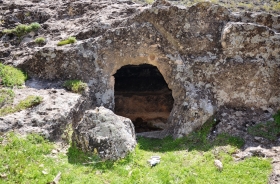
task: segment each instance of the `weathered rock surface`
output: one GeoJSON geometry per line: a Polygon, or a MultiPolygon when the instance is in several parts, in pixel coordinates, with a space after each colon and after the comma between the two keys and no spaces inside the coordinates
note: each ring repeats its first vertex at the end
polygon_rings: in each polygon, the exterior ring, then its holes
{"type": "Polygon", "coordinates": [[[241,107],[257,109],[274,113],[280,108],[280,65],[279,16],[264,14],[241,14],[233,13],[224,7],[206,2],[199,3],[190,7],[176,6],[163,0],[157,0],[152,6],[146,5],[139,5],[129,1],[119,1],[115,0],[95,2],[89,1],[49,1],[33,3],[27,0],[23,1],[5,2],[1,5],[4,21],[0,28],[10,28],[19,23],[27,23],[35,21],[41,22],[42,28],[36,33],[30,33],[19,45],[13,35],[2,35],[0,43],[1,47],[0,52],[4,62],[9,63],[24,69],[34,78],[54,80],[59,79],[81,79],[88,83],[90,95],[88,99],[94,107],[102,105],[107,108],[114,110],[114,75],[122,66],[129,65],[150,64],[157,67],[171,90],[174,101],[173,107],[168,120],[168,125],[162,135],[170,134],[177,138],[186,135],[203,124],[207,119],[224,107],[241,107]],[[76,44],[57,47],[56,43],[60,40],[69,36],[76,36],[78,40],[76,44]],[[33,40],[37,35],[47,37],[47,44],[41,47],[35,45],[33,40]],[[44,8],[37,13],[39,7],[44,8]],[[26,11],[32,16],[26,16],[26,11]]]}
{"type": "MultiPolygon", "coordinates": [[[[215,129],[215,133],[217,134],[224,133],[228,133],[231,135],[242,137],[246,140],[245,146],[244,147],[246,148],[250,146],[257,146],[261,144],[267,148],[271,147],[270,141],[265,139],[260,139],[256,141],[254,136],[248,134],[248,128],[255,125],[259,123],[266,122],[273,120],[271,117],[272,117],[272,109],[269,109],[264,112],[262,109],[254,109],[241,107],[237,108],[230,108],[224,107],[220,109],[219,113],[216,114],[216,117],[219,122],[216,126],[215,129]]],[[[280,140],[276,143],[280,145],[280,140]]]]}
{"type": "Polygon", "coordinates": [[[73,143],[84,151],[98,154],[102,159],[106,159],[115,160],[120,158],[124,158],[127,154],[135,148],[136,144],[136,140],[134,127],[130,119],[120,116],[116,115],[110,110],[103,107],[98,107],[95,109],[86,111],[82,119],[74,130],[72,138],[73,143]]]}
{"type": "Polygon", "coordinates": [[[84,98],[79,94],[68,92],[63,89],[57,89],[53,88],[49,89],[40,89],[40,86],[47,86],[39,81],[35,81],[28,83],[32,86],[37,88],[25,87],[21,89],[14,89],[15,97],[14,104],[16,104],[21,100],[25,98],[29,95],[41,96],[43,99],[42,103],[35,107],[1,117],[0,118],[0,133],[3,133],[12,130],[19,132],[23,134],[28,133],[38,133],[51,140],[55,140],[59,139],[64,132],[67,125],[71,125],[71,123],[77,122],[83,114],[83,109],[86,103],[84,98]]]}

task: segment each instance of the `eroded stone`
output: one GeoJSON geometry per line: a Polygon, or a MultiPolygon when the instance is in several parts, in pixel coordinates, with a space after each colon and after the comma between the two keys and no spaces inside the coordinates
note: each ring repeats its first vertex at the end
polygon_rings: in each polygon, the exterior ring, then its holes
{"type": "Polygon", "coordinates": [[[115,160],[124,157],[135,148],[136,144],[136,140],[134,127],[130,119],[120,116],[115,115],[112,111],[103,107],[98,107],[93,110],[86,111],[82,119],[74,130],[72,138],[74,144],[85,152],[88,152],[98,154],[102,159],[106,159],[115,160]]]}
{"type": "MultiPolygon", "coordinates": [[[[204,122],[224,107],[241,107],[265,110],[269,109],[272,115],[278,110],[280,105],[280,67],[279,17],[267,14],[259,14],[245,13],[240,15],[230,12],[227,8],[207,2],[198,3],[190,7],[175,6],[163,0],[158,0],[151,6],[141,5],[126,1],[111,1],[96,2],[85,1],[64,4],[59,1],[52,2],[57,8],[45,7],[46,16],[42,20],[43,28],[39,32],[40,36],[45,36],[48,40],[45,46],[39,47],[29,46],[20,48],[14,42],[15,38],[5,35],[0,43],[9,42],[15,46],[3,49],[3,53],[10,52],[9,56],[4,54],[4,62],[13,64],[27,71],[31,77],[51,80],[62,79],[81,79],[89,84],[89,100],[92,108],[102,106],[114,110],[115,104],[114,75],[122,66],[131,65],[149,64],[157,67],[172,92],[174,103],[164,132],[165,136],[170,134],[174,137],[182,137],[202,126],[204,122]],[[76,44],[59,47],[55,43],[70,35],[76,36],[78,40],[76,44]]],[[[3,16],[5,21],[17,13],[8,10],[11,4],[4,4],[6,11],[3,16]]],[[[26,8],[22,2],[18,2],[13,5],[22,13],[26,8]]],[[[10,24],[0,25],[4,28],[15,25],[10,19],[10,24]]],[[[36,6],[31,4],[29,9],[33,10],[36,6]]],[[[33,20],[39,20],[36,15],[33,20]]]]}

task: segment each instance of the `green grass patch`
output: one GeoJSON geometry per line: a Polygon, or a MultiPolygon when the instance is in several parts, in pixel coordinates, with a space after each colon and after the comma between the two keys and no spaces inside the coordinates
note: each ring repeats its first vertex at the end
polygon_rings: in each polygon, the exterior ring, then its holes
{"type": "Polygon", "coordinates": [[[39,23],[32,23],[28,25],[22,24],[21,24],[17,26],[13,29],[7,29],[3,30],[3,33],[8,34],[13,34],[20,38],[21,37],[31,32],[32,31],[36,31],[41,27],[39,23]]]}
{"type": "Polygon", "coordinates": [[[0,64],[0,84],[1,84],[7,87],[19,86],[23,85],[26,79],[27,79],[27,75],[22,71],[18,69],[11,66],[5,65],[1,63],[0,64]]]}
{"type": "MultiPolygon", "coordinates": [[[[24,138],[20,138],[13,133],[11,133],[2,139],[8,142],[0,144],[0,172],[2,176],[0,179],[0,183],[47,183],[47,181],[52,181],[51,175],[45,175],[41,172],[45,169],[46,165],[49,166],[48,162],[54,165],[56,161],[51,158],[46,156],[51,151],[54,146],[50,143],[45,140],[40,136],[31,134],[24,138]],[[3,175],[6,176],[3,179],[3,175]]],[[[45,172],[53,172],[49,170],[45,172]]]]}
{"type": "Polygon", "coordinates": [[[4,105],[8,105],[12,103],[15,95],[13,91],[14,90],[8,89],[0,89],[0,108],[4,106],[4,105]]]}
{"type": "Polygon", "coordinates": [[[35,43],[40,44],[44,44],[45,42],[45,38],[43,37],[38,37],[35,39],[35,43]]]}
{"type": "Polygon", "coordinates": [[[280,125],[280,110],[273,116],[274,120],[279,127],[280,125]]]}
{"type": "Polygon", "coordinates": [[[278,136],[280,135],[280,126],[275,122],[264,122],[266,123],[261,123],[254,126],[248,128],[248,133],[254,136],[262,137],[272,141],[276,141],[278,136]]]}
{"type": "MultiPolygon", "coordinates": [[[[198,130],[193,132],[187,136],[179,139],[174,139],[170,137],[168,137],[162,140],[158,139],[153,139],[153,141],[144,141],[144,145],[142,142],[141,147],[142,149],[150,151],[167,152],[174,150],[185,150],[194,151],[192,150],[208,151],[214,147],[219,146],[225,146],[230,145],[233,147],[237,148],[241,148],[244,144],[245,143],[243,139],[239,137],[233,136],[231,136],[227,134],[218,134],[214,140],[210,140],[207,138],[213,126],[216,122],[211,119],[210,119],[198,130]]],[[[140,137],[138,140],[145,139],[140,137]]]]}
{"type": "Polygon", "coordinates": [[[51,182],[58,172],[62,172],[60,183],[102,183],[123,184],[137,183],[142,184],[151,183],[155,184],[170,183],[177,183],[181,184],[190,183],[215,183],[219,184],[222,183],[232,184],[241,183],[253,183],[260,184],[267,183],[271,170],[270,160],[256,157],[249,158],[239,162],[234,161],[231,154],[237,149],[235,146],[229,145],[221,147],[215,146],[213,142],[211,147],[206,151],[201,151],[201,147],[190,149],[190,138],[186,137],[175,140],[169,137],[162,140],[143,138],[138,138],[138,144],[134,152],[130,154],[124,159],[119,160],[115,162],[109,161],[102,161],[95,156],[83,153],[73,146],[69,148],[67,154],[59,153],[55,155],[51,155],[51,151],[54,147],[53,143],[48,142],[39,136],[35,135],[30,135],[26,138],[20,138],[11,134],[0,139],[0,158],[0,173],[6,177],[0,179],[0,183],[46,183],[51,182]],[[152,155],[157,155],[161,156],[161,162],[154,167],[150,167],[147,161],[152,155]],[[222,161],[224,167],[222,171],[218,171],[214,165],[214,159],[218,159],[222,161]]]}
{"type": "Polygon", "coordinates": [[[280,111],[279,111],[273,116],[274,120],[274,121],[267,122],[263,123],[260,123],[248,128],[248,133],[254,136],[257,136],[265,138],[272,141],[276,141],[277,139],[280,135],[280,111]]]}
{"type": "Polygon", "coordinates": [[[8,106],[0,109],[0,116],[4,116],[8,114],[17,112],[25,109],[30,108],[39,104],[42,102],[42,97],[36,96],[31,96],[33,95],[29,96],[23,100],[18,103],[18,104],[13,107],[14,106],[8,106]]]}
{"type": "Polygon", "coordinates": [[[67,39],[59,41],[57,44],[57,46],[63,46],[63,45],[75,43],[77,41],[75,37],[68,37],[67,39]]]}
{"type": "Polygon", "coordinates": [[[87,85],[88,84],[81,82],[83,81],[77,80],[68,80],[64,82],[63,86],[68,90],[72,91],[76,93],[80,93],[84,91],[86,89],[87,85]]]}

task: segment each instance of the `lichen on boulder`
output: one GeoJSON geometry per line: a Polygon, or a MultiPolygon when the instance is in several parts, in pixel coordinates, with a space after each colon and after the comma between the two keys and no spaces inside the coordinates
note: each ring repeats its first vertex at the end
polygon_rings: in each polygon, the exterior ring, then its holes
{"type": "Polygon", "coordinates": [[[86,152],[97,154],[103,159],[108,160],[115,160],[124,157],[135,148],[136,144],[136,138],[135,134],[134,127],[130,119],[120,116],[116,115],[110,110],[103,107],[98,107],[93,110],[86,111],[82,119],[74,130],[72,138],[73,143],[79,148],[86,152]]]}

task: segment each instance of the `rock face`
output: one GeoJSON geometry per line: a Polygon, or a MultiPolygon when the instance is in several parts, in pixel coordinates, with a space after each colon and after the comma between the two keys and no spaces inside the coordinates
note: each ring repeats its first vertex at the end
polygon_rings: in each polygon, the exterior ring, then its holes
{"type": "Polygon", "coordinates": [[[135,134],[134,127],[130,119],[116,115],[110,110],[103,107],[98,107],[97,109],[91,110],[86,111],[82,119],[74,130],[72,138],[74,144],[81,149],[86,152],[97,153],[102,159],[106,159],[115,160],[119,158],[123,158],[131,151],[135,148],[136,144],[136,139],[135,134]]]}
{"type": "Polygon", "coordinates": [[[41,86],[37,82],[33,81],[27,81],[31,85],[21,89],[14,89],[15,96],[14,104],[16,104],[21,100],[25,98],[29,95],[34,95],[43,97],[42,103],[35,107],[1,117],[0,118],[0,134],[6,132],[10,130],[14,130],[23,134],[28,133],[38,133],[51,140],[56,140],[60,138],[62,134],[64,134],[67,125],[77,122],[82,116],[84,105],[86,103],[84,98],[79,94],[68,92],[63,89],[40,89],[41,86]]]}
{"type": "Polygon", "coordinates": [[[129,1],[119,1],[115,0],[95,2],[89,1],[45,1],[50,4],[32,2],[23,0],[12,3],[5,1],[1,6],[4,22],[0,28],[10,28],[18,23],[28,23],[36,21],[43,26],[37,33],[26,35],[31,39],[23,39],[20,44],[15,43],[16,38],[12,35],[2,35],[0,43],[0,55],[5,63],[10,63],[27,71],[31,77],[50,80],[65,79],[80,79],[88,83],[90,95],[87,100],[91,102],[92,108],[102,106],[114,110],[115,104],[115,82],[114,75],[122,66],[131,65],[149,64],[157,67],[171,90],[174,101],[166,127],[160,136],[172,135],[177,138],[186,135],[200,126],[223,107],[232,108],[241,107],[274,113],[280,108],[280,36],[279,31],[280,17],[266,14],[234,14],[224,7],[206,2],[198,3],[190,7],[176,6],[163,0],[157,0],[152,6],[146,5],[139,5],[129,1]],[[78,40],[76,44],[59,47],[55,44],[60,40],[69,36],[76,36],[78,40]],[[47,37],[47,43],[42,47],[36,46],[33,40],[37,35],[47,37]],[[43,8],[38,13],[38,7],[43,8]],[[26,16],[27,10],[31,16],[26,16]]]}

